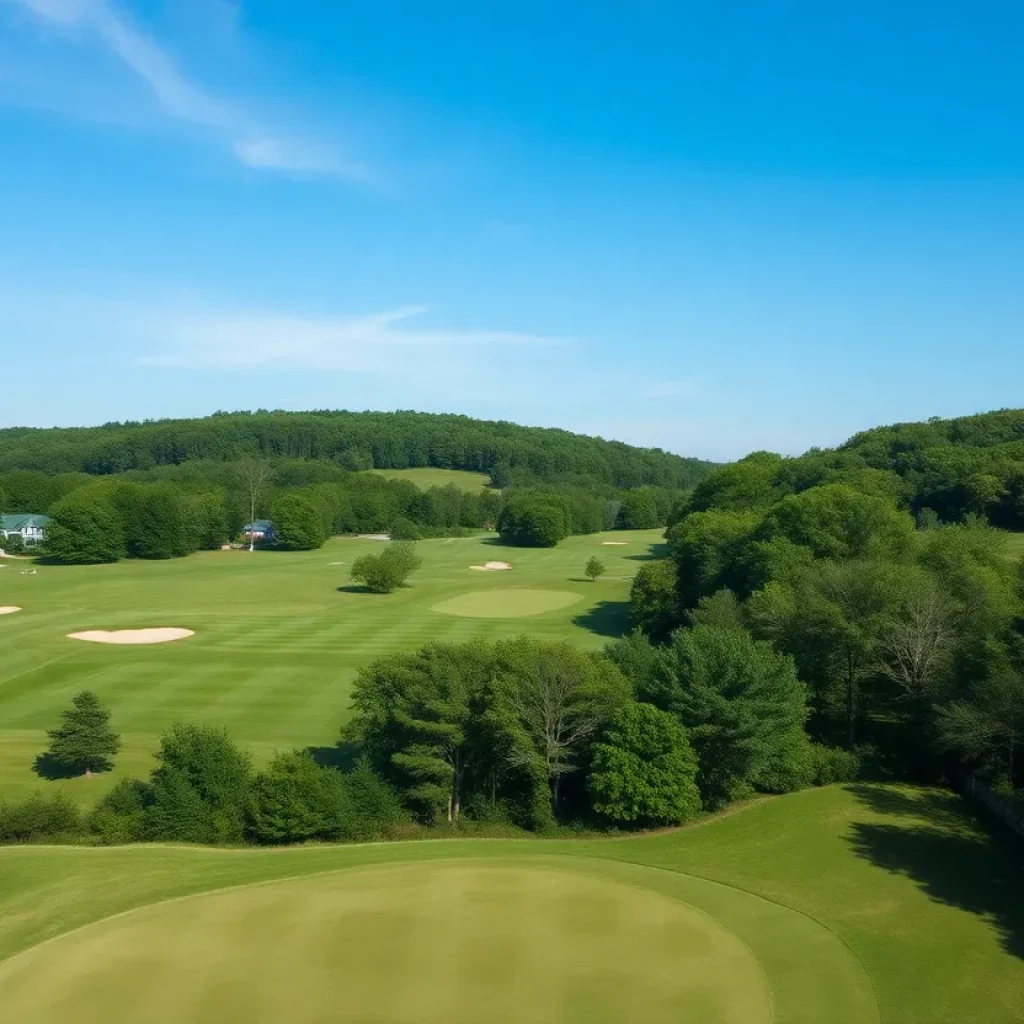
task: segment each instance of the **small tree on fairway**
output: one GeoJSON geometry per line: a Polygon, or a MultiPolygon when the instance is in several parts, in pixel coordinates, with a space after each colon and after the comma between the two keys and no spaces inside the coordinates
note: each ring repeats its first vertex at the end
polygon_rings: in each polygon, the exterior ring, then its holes
{"type": "Polygon", "coordinates": [[[112,758],[120,748],[120,738],[109,727],[110,711],[102,706],[95,694],[90,691],[82,691],[73,698],[71,708],[64,712],[61,726],[48,733],[51,741],[50,748],[43,757],[70,775],[90,774],[110,770],[113,765],[112,758]]]}
{"type": "Polygon", "coordinates": [[[592,582],[597,580],[600,576],[604,574],[606,570],[605,565],[593,555],[588,561],[585,568],[585,574],[592,582]]]}
{"type": "Polygon", "coordinates": [[[416,553],[415,543],[406,541],[391,542],[380,555],[364,555],[355,560],[349,576],[353,582],[364,584],[373,593],[390,593],[405,584],[410,574],[420,567],[422,561],[416,553]]]}

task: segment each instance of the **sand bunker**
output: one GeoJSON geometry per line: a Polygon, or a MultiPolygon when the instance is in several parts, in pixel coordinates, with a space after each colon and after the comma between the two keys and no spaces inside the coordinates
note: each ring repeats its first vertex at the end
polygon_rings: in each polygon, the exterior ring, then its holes
{"type": "Polygon", "coordinates": [[[473,565],[469,567],[476,571],[504,571],[512,568],[511,564],[503,561],[489,561],[482,565],[473,565]]]}
{"type": "Polygon", "coordinates": [[[378,533],[376,534],[361,534],[357,535],[357,539],[362,539],[378,541],[390,541],[390,534],[384,533],[378,533]]]}
{"type": "Polygon", "coordinates": [[[621,541],[605,541],[601,543],[604,546],[626,546],[629,542],[621,541]]]}
{"type": "Polygon", "coordinates": [[[18,606],[0,606],[0,615],[3,615],[15,613],[21,611],[21,608],[18,606]]]}
{"type": "Polygon", "coordinates": [[[157,628],[130,629],[110,631],[96,630],[68,634],[69,638],[91,642],[121,645],[132,645],[164,643],[191,637],[195,633],[189,629],[161,627],[157,628]]]}

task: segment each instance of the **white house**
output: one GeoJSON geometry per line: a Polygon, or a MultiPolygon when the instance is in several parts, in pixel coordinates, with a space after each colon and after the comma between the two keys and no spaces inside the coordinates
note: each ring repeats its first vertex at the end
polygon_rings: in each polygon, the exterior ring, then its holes
{"type": "Polygon", "coordinates": [[[6,540],[13,536],[20,536],[26,546],[38,544],[44,539],[46,525],[49,521],[49,516],[37,514],[12,514],[10,515],[0,515],[0,536],[6,540]]]}

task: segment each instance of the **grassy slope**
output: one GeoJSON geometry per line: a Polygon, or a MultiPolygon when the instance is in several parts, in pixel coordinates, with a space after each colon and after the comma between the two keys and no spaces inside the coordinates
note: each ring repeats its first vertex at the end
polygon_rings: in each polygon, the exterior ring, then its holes
{"type": "Polygon", "coordinates": [[[775,989],[777,1024],[872,1021],[874,998],[884,1024],[1012,1024],[1024,1003],[1024,891],[1020,851],[987,837],[958,798],[936,790],[874,785],[813,790],[759,803],[691,829],[637,838],[589,841],[461,841],[264,851],[228,851],[162,847],[101,848],[0,848],[0,959],[80,925],[157,900],[262,880],[292,877],[369,863],[471,856],[491,858],[572,856],[564,867],[592,857],[595,869],[620,880],[657,889],[708,911],[747,943],[761,961],[775,989]],[[766,898],[753,902],[738,889],[766,898]]]}
{"type": "Polygon", "coordinates": [[[468,471],[443,469],[431,467],[420,467],[405,469],[376,469],[367,471],[390,479],[407,480],[425,490],[431,487],[443,487],[453,484],[465,492],[476,493],[489,486],[490,477],[486,474],[468,471]]]}
{"type": "Polygon", "coordinates": [[[279,747],[333,744],[346,712],[348,690],[357,667],[386,652],[414,648],[431,640],[450,641],[513,636],[523,631],[594,648],[625,625],[629,579],[660,538],[660,531],[617,534],[630,542],[626,547],[602,547],[606,535],[570,538],[552,550],[508,549],[487,538],[427,541],[419,545],[424,564],[407,589],[385,596],[343,591],[353,559],[376,548],[374,541],[335,539],[315,553],[211,552],[169,562],[131,562],[95,567],[40,567],[36,576],[23,576],[10,566],[0,572],[0,604],[21,605],[23,612],[0,618],[0,796],[19,799],[38,786],[64,785],[83,804],[95,801],[120,774],[145,772],[159,732],[177,717],[224,725],[260,759],[279,747]],[[113,722],[125,742],[116,773],[94,779],[41,783],[30,767],[71,696],[89,686],[113,709],[113,722]],[[473,592],[487,593],[508,588],[534,588],[573,594],[576,602],[543,614],[517,618],[462,617],[433,611],[440,602],[473,592]],[[66,633],[89,628],[186,625],[197,636],[174,644],[143,647],[110,647],[68,640],[66,633]],[[608,566],[608,575],[595,584],[580,578],[587,558],[596,552],[608,566]],[[469,565],[505,559],[515,566],[508,572],[472,572],[469,565]]]}
{"type": "Polygon", "coordinates": [[[1024,533],[1008,533],[1008,549],[1011,557],[1019,559],[1024,557],[1024,533]]]}

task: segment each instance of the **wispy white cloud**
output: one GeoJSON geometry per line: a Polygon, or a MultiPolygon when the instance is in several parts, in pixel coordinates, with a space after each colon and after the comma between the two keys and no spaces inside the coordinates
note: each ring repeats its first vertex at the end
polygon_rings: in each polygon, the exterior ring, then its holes
{"type": "Polygon", "coordinates": [[[78,40],[100,45],[117,57],[147,85],[165,115],[212,132],[243,165],[253,168],[364,179],[368,177],[366,169],[356,162],[342,158],[332,147],[267,130],[242,106],[213,94],[185,76],[162,46],[136,27],[129,15],[109,0],[0,0],[26,9],[44,23],[57,30],[77,33],[78,40]]]}
{"type": "Polygon", "coordinates": [[[149,335],[157,335],[160,349],[143,356],[140,361],[148,365],[197,369],[248,369],[267,368],[401,374],[444,371],[446,365],[513,347],[548,349],[568,345],[569,340],[512,331],[406,326],[408,320],[428,312],[427,307],[413,306],[380,313],[350,317],[310,317],[198,311],[145,311],[149,335]]]}

